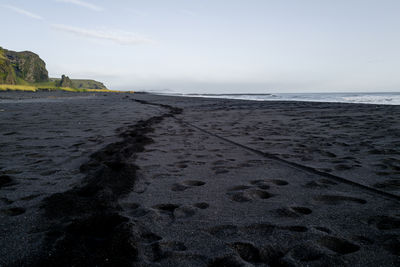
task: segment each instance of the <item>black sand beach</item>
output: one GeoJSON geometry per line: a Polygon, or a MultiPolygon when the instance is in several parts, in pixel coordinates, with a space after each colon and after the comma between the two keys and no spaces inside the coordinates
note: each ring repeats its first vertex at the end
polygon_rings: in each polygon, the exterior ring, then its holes
{"type": "Polygon", "coordinates": [[[100,94],[49,92],[27,93],[1,92],[0,100],[0,266],[400,266],[400,106],[297,102],[265,102],[160,96],[148,94],[100,94]]]}

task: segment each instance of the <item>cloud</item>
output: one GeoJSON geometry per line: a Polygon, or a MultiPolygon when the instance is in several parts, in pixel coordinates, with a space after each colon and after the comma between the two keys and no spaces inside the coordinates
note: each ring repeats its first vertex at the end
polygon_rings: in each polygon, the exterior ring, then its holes
{"type": "Polygon", "coordinates": [[[68,3],[83,7],[90,9],[94,11],[103,11],[104,9],[104,8],[87,2],[79,0],[56,0],[57,2],[61,2],[68,3]]]}
{"type": "Polygon", "coordinates": [[[52,27],[58,30],[71,33],[80,36],[90,38],[100,39],[112,41],[119,44],[128,45],[135,45],[148,43],[152,43],[153,41],[145,37],[139,36],[134,33],[125,31],[115,30],[99,30],[87,29],[59,24],[53,24],[52,27]]]}
{"type": "Polygon", "coordinates": [[[3,6],[20,14],[31,18],[39,20],[43,20],[43,17],[42,17],[38,15],[25,10],[14,6],[8,5],[3,5],[3,6]]]}

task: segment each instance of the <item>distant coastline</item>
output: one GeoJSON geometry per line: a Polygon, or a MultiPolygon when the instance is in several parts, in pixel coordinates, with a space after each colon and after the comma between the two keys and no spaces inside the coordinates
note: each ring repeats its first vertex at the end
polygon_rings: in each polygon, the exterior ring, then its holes
{"type": "Polygon", "coordinates": [[[249,93],[251,94],[243,93],[236,93],[220,94],[202,94],[196,93],[193,93],[189,94],[185,94],[187,95],[204,96],[240,96],[244,95],[253,96],[263,96],[263,95],[267,96],[271,96],[273,94],[265,94],[249,93]]]}
{"type": "Polygon", "coordinates": [[[224,99],[248,100],[255,101],[293,101],[316,102],[341,103],[373,104],[388,105],[400,105],[400,92],[385,92],[383,93],[373,92],[367,93],[286,93],[264,94],[242,94],[238,93],[232,94],[198,94],[190,93],[186,94],[182,93],[155,93],[153,94],[187,97],[219,98],[224,99]]]}

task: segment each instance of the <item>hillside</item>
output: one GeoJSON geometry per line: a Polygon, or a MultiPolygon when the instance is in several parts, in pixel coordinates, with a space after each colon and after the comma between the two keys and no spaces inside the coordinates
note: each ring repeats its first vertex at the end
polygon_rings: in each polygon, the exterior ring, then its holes
{"type": "Polygon", "coordinates": [[[45,62],[36,54],[32,52],[27,51],[19,52],[12,51],[0,48],[0,83],[7,84],[22,84],[40,82],[46,82],[49,80],[48,76],[48,72],[46,68],[45,62]]]}
{"type": "MultiPolygon", "coordinates": [[[[102,83],[94,80],[78,79],[70,79],[72,83],[73,88],[82,89],[107,89],[107,87],[102,83]]],[[[59,82],[62,80],[59,78],[50,78],[50,81],[55,82],[59,82]]]]}
{"type": "Polygon", "coordinates": [[[17,84],[18,82],[18,77],[29,83],[41,82],[45,82],[49,79],[48,75],[48,71],[47,71],[45,62],[36,54],[32,52],[28,51],[18,52],[8,50],[4,50],[4,54],[13,67],[15,71],[17,78],[17,84]]]}
{"type": "Polygon", "coordinates": [[[0,84],[7,85],[11,85],[32,86],[38,89],[56,89],[61,87],[75,89],[86,89],[107,90],[106,86],[102,83],[94,80],[76,79],[71,79],[67,76],[63,75],[62,78],[49,78],[45,62],[36,54],[29,51],[17,52],[1,48],[0,46],[0,84]]]}

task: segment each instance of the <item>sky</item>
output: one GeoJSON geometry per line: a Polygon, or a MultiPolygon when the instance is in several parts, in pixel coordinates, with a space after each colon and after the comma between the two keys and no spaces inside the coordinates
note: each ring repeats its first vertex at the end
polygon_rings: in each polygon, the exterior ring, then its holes
{"type": "Polygon", "coordinates": [[[0,46],[10,50],[35,52],[46,62],[50,77],[60,77],[63,73],[75,79],[86,78],[102,81],[111,89],[125,90],[192,93],[218,93],[341,92],[400,92],[400,0],[140,0],[0,0],[0,13],[3,26],[0,41],[0,46]]]}

